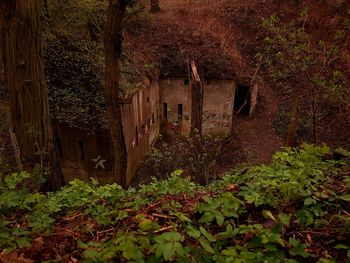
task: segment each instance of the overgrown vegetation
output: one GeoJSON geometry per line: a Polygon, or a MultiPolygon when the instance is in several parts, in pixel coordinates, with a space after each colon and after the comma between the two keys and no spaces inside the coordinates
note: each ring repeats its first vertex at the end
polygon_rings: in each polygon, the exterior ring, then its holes
{"type": "Polygon", "coordinates": [[[275,127],[279,133],[285,135],[291,113],[291,104],[298,104],[299,111],[298,134],[300,141],[310,141],[316,143],[320,132],[320,126],[324,126],[323,122],[330,116],[335,115],[343,108],[350,106],[349,92],[346,87],[349,82],[345,69],[339,66],[342,61],[344,54],[343,46],[347,38],[346,33],[349,29],[350,10],[349,9],[337,29],[322,40],[312,35],[309,28],[309,11],[306,6],[295,19],[286,22],[276,15],[271,16],[263,21],[262,28],[267,31],[267,36],[263,39],[264,48],[263,52],[256,55],[257,59],[267,73],[269,78],[277,87],[285,102],[279,105],[278,116],[275,127]]]}
{"type": "Polygon", "coordinates": [[[87,183],[76,180],[54,194],[30,193],[27,183],[31,176],[26,173],[8,175],[1,184],[0,201],[0,246],[1,250],[0,259],[10,262],[21,257],[37,261],[49,261],[82,260],[86,262],[161,262],[166,261],[189,262],[345,262],[350,259],[350,182],[349,177],[350,153],[341,149],[332,152],[327,146],[319,147],[305,145],[298,150],[287,149],[274,155],[272,165],[238,169],[205,187],[198,186],[187,178],[181,178],[181,171],[176,171],[166,180],[160,181],[154,180],[151,184],[141,186],[139,190],[132,189],[124,190],[116,184],[99,186],[97,180],[87,183]]]}
{"type": "MultiPolygon", "coordinates": [[[[57,1],[48,1],[45,17],[45,41],[44,45],[45,67],[45,72],[49,88],[50,102],[54,119],[60,123],[64,123],[69,126],[90,131],[102,130],[107,128],[104,92],[104,57],[103,38],[107,7],[107,1],[93,1],[89,0],[84,2],[73,0],[66,1],[61,0],[57,1]]],[[[152,74],[155,70],[155,66],[147,63],[145,58],[141,56],[126,37],[123,43],[123,52],[120,63],[121,71],[120,87],[121,91],[121,100],[127,95],[149,84],[152,74]]],[[[141,18],[135,16],[143,10],[142,1],[134,3],[128,7],[124,23],[125,30],[138,24],[141,18]]]]}
{"type": "Polygon", "coordinates": [[[238,146],[230,138],[210,135],[204,136],[198,148],[197,149],[192,138],[179,135],[170,135],[165,133],[159,136],[155,145],[150,150],[141,167],[138,171],[134,179],[133,185],[139,184],[141,179],[149,181],[151,176],[160,179],[166,179],[174,170],[179,169],[183,170],[183,175],[188,176],[195,182],[208,182],[213,180],[220,176],[222,170],[221,166],[225,163],[227,167],[232,167],[243,157],[237,155],[236,158],[227,157],[227,153],[237,150],[238,146]]]}
{"type": "Polygon", "coordinates": [[[50,102],[52,106],[52,113],[55,120],[65,123],[72,127],[76,127],[88,129],[103,129],[107,127],[105,116],[105,107],[103,93],[103,70],[101,58],[103,53],[102,49],[96,42],[69,38],[62,36],[48,40],[46,44],[45,53],[46,74],[49,88],[50,102]]]}

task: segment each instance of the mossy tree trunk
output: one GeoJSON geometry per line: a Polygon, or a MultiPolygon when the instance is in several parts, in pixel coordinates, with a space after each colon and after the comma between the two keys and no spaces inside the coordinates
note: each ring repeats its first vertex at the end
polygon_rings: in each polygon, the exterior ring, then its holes
{"type": "Polygon", "coordinates": [[[2,40],[5,68],[5,72],[9,93],[11,113],[11,119],[20,150],[21,161],[25,170],[32,171],[36,164],[40,164],[42,172],[46,168],[50,168],[50,174],[43,190],[54,190],[62,186],[64,182],[59,161],[55,153],[54,148],[53,130],[51,125],[48,101],[48,92],[43,69],[43,65],[41,41],[41,10],[43,2],[40,0],[0,0],[0,25],[2,33],[2,40]]]}
{"type": "Polygon", "coordinates": [[[125,0],[110,0],[109,4],[105,34],[104,44],[105,48],[105,99],[106,103],[107,117],[113,150],[113,174],[114,176],[122,186],[126,186],[127,158],[127,151],[125,143],[122,119],[121,107],[119,101],[119,94],[120,88],[119,84],[120,74],[119,62],[121,54],[122,36],[122,22],[126,11],[127,1],[125,0]]]}
{"type": "Polygon", "coordinates": [[[159,0],[150,0],[150,3],[151,7],[150,12],[155,13],[155,12],[159,12],[160,11],[159,0]]]}

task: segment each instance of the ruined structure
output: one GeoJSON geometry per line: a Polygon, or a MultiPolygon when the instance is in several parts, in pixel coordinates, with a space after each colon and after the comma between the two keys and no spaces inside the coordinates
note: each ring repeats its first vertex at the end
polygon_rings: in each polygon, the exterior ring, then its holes
{"type": "MultiPolygon", "coordinates": [[[[226,136],[230,135],[232,123],[233,106],[235,96],[236,82],[233,80],[217,80],[203,80],[203,104],[202,127],[203,135],[217,135],[226,136]]],[[[160,80],[160,84],[162,109],[162,119],[168,124],[167,129],[175,133],[188,136],[191,130],[191,120],[192,92],[190,82],[188,78],[172,77],[168,77],[160,80]]]]}
{"type": "MultiPolygon", "coordinates": [[[[128,156],[128,162],[127,183],[129,183],[143,159],[157,139],[161,129],[170,134],[189,136],[191,131],[192,91],[189,78],[173,77],[167,77],[151,83],[126,97],[122,105],[123,123],[128,156]]],[[[78,178],[86,180],[93,177],[104,183],[116,181],[111,176],[111,147],[108,131],[96,131],[93,135],[77,128],[71,128],[65,125],[59,125],[57,143],[59,147],[59,154],[62,160],[63,171],[67,180],[78,178]]],[[[235,110],[235,95],[239,88],[234,80],[205,80],[203,84],[203,104],[202,127],[203,135],[229,136],[232,128],[232,116],[235,110]]]]}
{"type": "MultiPolygon", "coordinates": [[[[195,39],[190,28],[177,28],[172,24],[142,24],[148,28],[133,35],[127,35],[125,41],[129,43],[124,48],[125,70],[126,74],[123,80],[130,89],[126,89],[125,96],[121,105],[125,138],[128,156],[127,185],[161,132],[183,136],[190,136],[195,127],[199,128],[202,135],[227,136],[231,135],[234,112],[241,109],[242,113],[249,114],[251,105],[249,80],[241,78],[239,71],[242,67],[223,50],[219,41],[209,34],[198,35],[195,39]],[[156,69],[151,72],[145,72],[141,65],[149,65],[156,69]],[[198,69],[195,80],[193,75],[192,60],[198,69]],[[144,39],[141,46],[140,39],[144,39]],[[194,84],[198,85],[196,91],[194,84]]],[[[91,177],[97,178],[101,183],[113,182],[117,180],[111,176],[111,145],[106,127],[103,123],[104,113],[98,100],[91,100],[89,107],[77,113],[81,115],[76,117],[73,122],[79,122],[84,119],[85,124],[90,123],[93,127],[88,131],[82,126],[64,124],[68,115],[64,109],[81,100],[77,92],[76,99],[57,108],[58,116],[62,110],[65,114],[56,122],[58,133],[57,144],[59,145],[64,175],[68,181],[74,178],[87,180],[91,177]],[[88,114],[90,119],[83,118],[88,114]]],[[[90,99],[96,95],[95,82],[89,83],[89,88],[82,89],[82,93],[91,90],[86,99],[90,99]]],[[[58,94],[52,94],[56,97],[61,96],[66,99],[65,95],[58,86],[58,94]]],[[[86,86],[84,78],[80,83],[73,82],[76,87],[86,86]]],[[[51,68],[53,72],[62,71],[63,69],[51,68]]],[[[88,72],[90,78],[96,69],[88,72]]],[[[67,86],[71,93],[76,91],[67,86]]],[[[80,103],[77,107],[86,107],[80,103]]],[[[66,78],[71,77],[67,72],[66,78]]],[[[75,56],[76,52],[69,55],[75,56]]],[[[55,80],[50,82],[55,85],[55,80]]],[[[61,55],[56,59],[62,59],[61,55]]],[[[57,61],[51,64],[56,65],[57,61]]]]}
{"type": "MultiPolygon", "coordinates": [[[[59,152],[62,162],[63,173],[67,181],[77,178],[87,180],[91,177],[97,178],[101,183],[113,182],[116,180],[111,177],[112,164],[111,153],[111,145],[108,132],[106,130],[96,131],[89,133],[82,129],[74,128],[62,124],[57,127],[58,131],[57,143],[59,147],[59,152]]],[[[127,183],[129,183],[136,170],[151,146],[155,141],[159,134],[160,123],[159,108],[160,103],[159,98],[159,86],[156,81],[126,97],[122,106],[123,123],[128,156],[127,183]]]]}

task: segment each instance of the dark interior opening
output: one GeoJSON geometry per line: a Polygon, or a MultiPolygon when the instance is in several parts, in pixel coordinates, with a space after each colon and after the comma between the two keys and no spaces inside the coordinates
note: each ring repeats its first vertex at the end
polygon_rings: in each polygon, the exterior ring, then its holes
{"type": "Polygon", "coordinates": [[[63,158],[63,149],[61,140],[58,138],[56,140],[59,156],[61,158],[63,158]]]}
{"type": "Polygon", "coordinates": [[[178,119],[181,120],[182,120],[183,114],[183,104],[178,104],[178,119]]]}
{"type": "Polygon", "coordinates": [[[80,160],[83,161],[85,160],[85,154],[84,145],[82,141],[78,141],[79,150],[80,154],[80,160]]]}
{"type": "Polygon", "coordinates": [[[163,118],[167,120],[168,118],[168,107],[167,103],[163,103],[163,118]]]}
{"type": "Polygon", "coordinates": [[[240,110],[241,109],[240,113],[247,114],[247,115],[249,114],[250,102],[249,90],[249,86],[238,85],[235,91],[234,110],[236,112],[240,110]],[[247,101],[245,105],[244,106],[245,101],[247,101]],[[243,109],[242,107],[243,105],[243,109]]]}

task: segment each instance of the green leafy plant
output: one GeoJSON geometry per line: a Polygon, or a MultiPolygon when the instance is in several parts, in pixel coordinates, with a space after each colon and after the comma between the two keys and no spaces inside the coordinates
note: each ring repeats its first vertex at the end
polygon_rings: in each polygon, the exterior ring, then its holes
{"type": "Polygon", "coordinates": [[[330,262],[347,260],[349,252],[348,246],[350,233],[349,204],[347,197],[350,193],[348,173],[350,169],[350,153],[343,149],[333,151],[327,147],[317,147],[310,145],[304,145],[298,149],[287,149],[274,155],[272,165],[238,168],[220,179],[204,187],[200,186],[181,176],[181,171],[176,171],[166,180],[159,181],[155,180],[150,184],[141,186],[139,190],[131,188],[126,191],[116,184],[100,186],[97,181],[85,182],[75,180],[55,193],[32,193],[27,182],[31,177],[26,173],[8,175],[1,184],[0,193],[0,259],[11,262],[11,251],[24,254],[28,251],[38,251],[40,260],[64,258],[80,258],[85,262],[114,262],[118,261],[139,262],[162,262],[166,261],[191,262],[330,262]],[[58,246],[60,250],[46,250],[46,244],[58,246]],[[327,257],[317,248],[322,245],[327,247],[327,257]]]}

